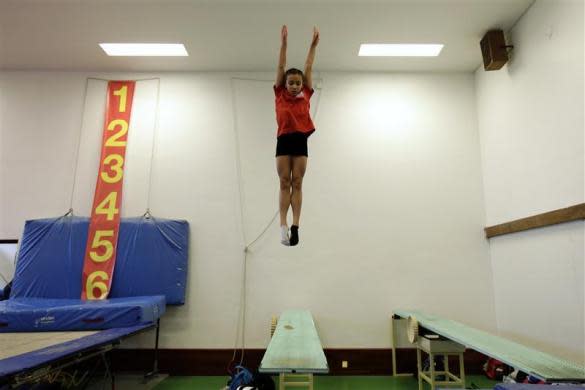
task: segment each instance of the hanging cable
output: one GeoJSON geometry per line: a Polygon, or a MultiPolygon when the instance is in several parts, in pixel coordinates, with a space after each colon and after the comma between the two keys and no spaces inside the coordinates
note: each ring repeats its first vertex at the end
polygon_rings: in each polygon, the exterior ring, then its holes
{"type": "Polygon", "coordinates": [[[87,78],[86,81],[83,96],[83,103],[80,124],[80,128],[78,132],[77,144],[74,153],[74,162],[73,180],[68,213],[73,213],[73,202],[76,185],[77,171],[79,163],[79,152],[81,141],[81,137],[83,129],[83,120],[85,113],[85,108],[87,97],[88,87],[90,78],[87,78]]]}
{"type": "Polygon", "coordinates": [[[147,194],[147,198],[146,211],[144,215],[148,218],[150,218],[150,204],[152,185],[152,169],[155,151],[155,148],[157,137],[159,125],[160,96],[160,78],[155,78],[158,82],[157,89],[156,104],[155,117],[155,121],[152,140],[151,155],[149,167],[149,178],[147,194]]]}
{"type": "MultiPolygon", "coordinates": [[[[230,79],[230,85],[232,101],[232,112],[233,126],[235,137],[236,168],[238,179],[240,222],[243,244],[246,248],[246,236],[245,232],[243,208],[245,203],[243,198],[242,183],[241,161],[240,150],[240,143],[237,122],[237,115],[234,80],[230,79]]],[[[227,372],[231,374],[231,366],[236,360],[237,351],[243,313],[242,308],[245,307],[246,287],[247,255],[247,251],[244,250],[243,266],[242,273],[243,277],[241,286],[240,303],[236,326],[236,332],[234,350],[231,361],[228,363],[227,372]]],[[[242,341],[242,350],[240,364],[243,362],[244,352],[244,341],[242,341]]]]}

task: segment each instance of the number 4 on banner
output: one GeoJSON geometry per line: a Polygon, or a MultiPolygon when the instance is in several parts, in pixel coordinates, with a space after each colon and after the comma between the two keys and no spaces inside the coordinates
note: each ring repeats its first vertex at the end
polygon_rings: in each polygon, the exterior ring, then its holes
{"type": "Polygon", "coordinates": [[[116,207],[117,196],[117,192],[111,192],[95,209],[95,214],[102,215],[106,215],[107,220],[110,221],[114,220],[114,216],[118,214],[119,210],[116,207]]]}

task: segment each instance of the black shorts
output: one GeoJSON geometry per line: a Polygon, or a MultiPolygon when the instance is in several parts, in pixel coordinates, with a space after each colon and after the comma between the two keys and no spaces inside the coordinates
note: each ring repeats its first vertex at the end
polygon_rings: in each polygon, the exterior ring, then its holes
{"type": "Polygon", "coordinates": [[[308,156],[308,149],[307,144],[308,134],[303,133],[299,132],[293,132],[295,133],[283,134],[277,138],[276,155],[277,157],[286,155],[295,156],[308,156]]]}

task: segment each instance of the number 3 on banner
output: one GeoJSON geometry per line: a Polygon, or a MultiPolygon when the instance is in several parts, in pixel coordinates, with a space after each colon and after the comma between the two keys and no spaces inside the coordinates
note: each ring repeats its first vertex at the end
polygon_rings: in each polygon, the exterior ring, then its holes
{"type": "Polygon", "coordinates": [[[100,176],[103,181],[107,183],[117,183],[122,178],[123,174],[123,164],[124,160],[122,156],[118,154],[110,154],[104,159],[103,164],[104,167],[109,165],[113,161],[115,162],[110,166],[109,166],[110,170],[114,172],[116,176],[109,176],[107,172],[104,171],[100,172],[100,176]]]}
{"type": "Polygon", "coordinates": [[[102,299],[106,297],[108,293],[108,289],[105,283],[108,279],[108,274],[103,271],[96,271],[88,276],[86,284],[86,293],[88,299],[102,299]],[[94,294],[94,288],[100,289],[100,295],[96,297],[94,294]],[[94,281],[98,278],[102,279],[102,281],[94,281]]]}

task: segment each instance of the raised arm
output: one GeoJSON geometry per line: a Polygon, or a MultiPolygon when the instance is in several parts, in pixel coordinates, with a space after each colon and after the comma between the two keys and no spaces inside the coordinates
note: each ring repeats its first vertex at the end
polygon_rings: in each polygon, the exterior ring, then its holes
{"type": "Polygon", "coordinates": [[[312,80],[312,67],[314,60],[316,48],[319,41],[319,30],[314,26],[313,36],[311,44],[308,55],[306,60],[304,73],[305,79],[304,83],[309,89],[313,89],[312,80]]]}
{"type": "Polygon", "coordinates": [[[287,36],[288,32],[287,31],[287,26],[283,24],[281,32],[281,46],[280,50],[279,59],[275,84],[276,87],[283,85],[285,81],[284,79],[286,63],[287,36]]]}

